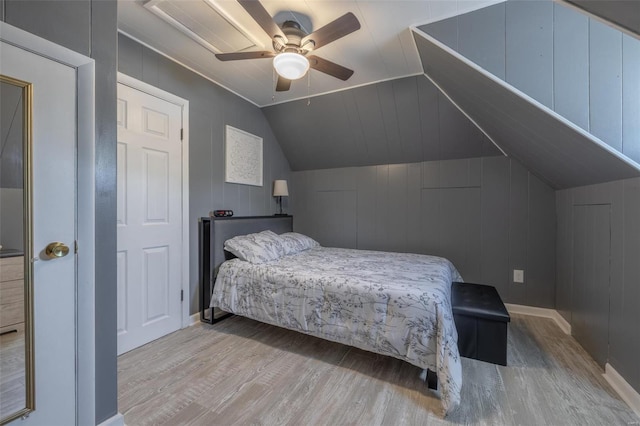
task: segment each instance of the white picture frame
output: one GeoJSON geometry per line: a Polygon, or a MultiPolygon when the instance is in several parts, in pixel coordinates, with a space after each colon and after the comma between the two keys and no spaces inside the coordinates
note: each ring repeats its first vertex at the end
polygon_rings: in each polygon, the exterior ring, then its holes
{"type": "Polygon", "coordinates": [[[256,186],[263,186],[263,140],[262,138],[226,124],[225,133],[225,182],[256,186]]]}

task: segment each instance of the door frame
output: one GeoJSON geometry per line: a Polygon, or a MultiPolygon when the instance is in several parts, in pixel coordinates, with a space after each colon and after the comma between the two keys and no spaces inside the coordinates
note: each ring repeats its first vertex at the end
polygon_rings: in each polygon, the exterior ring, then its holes
{"type": "Polygon", "coordinates": [[[0,40],[25,50],[75,69],[77,86],[76,150],[76,229],[78,246],[77,261],[75,316],[76,345],[75,349],[76,365],[76,424],[95,424],[96,391],[95,386],[96,367],[95,362],[95,169],[95,64],[93,59],[15,27],[0,21],[0,40]]]}
{"type": "Polygon", "coordinates": [[[180,97],[120,72],[118,71],[117,82],[142,92],[176,105],[181,108],[182,141],[181,146],[182,188],[182,226],[181,231],[182,235],[181,239],[182,245],[181,270],[181,287],[184,297],[181,306],[182,313],[181,323],[183,329],[192,323],[190,316],[190,303],[189,254],[190,250],[189,241],[189,134],[189,101],[180,97]]]}

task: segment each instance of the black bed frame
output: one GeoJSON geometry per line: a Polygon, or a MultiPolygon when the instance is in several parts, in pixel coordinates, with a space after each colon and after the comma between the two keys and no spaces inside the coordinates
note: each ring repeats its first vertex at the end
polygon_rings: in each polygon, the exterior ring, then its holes
{"type": "Polygon", "coordinates": [[[214,283],[218,268],[224,261],[234,257],[231,253],[224,250],[224,242],[234,236],[270,230],[279,234],[293,231],[293,216],[250,216],[248,217],[203,217],[199,219],[199,273],[200,295],[200,318],[202,322],[212,324],[232,315],[216,308],[209,308],[214,283]]]}

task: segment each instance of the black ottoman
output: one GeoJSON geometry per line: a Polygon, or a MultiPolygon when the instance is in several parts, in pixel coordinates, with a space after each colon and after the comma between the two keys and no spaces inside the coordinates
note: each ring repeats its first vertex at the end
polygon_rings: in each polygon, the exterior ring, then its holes
{"type": "Polygon", "coordinates": [[[507,323],[510,322],[510,317],[496,289],[491,286],[477,284],[454,282],[452,286],[452,308],[455,322],[458,333],[458,348],[461,356],[501,365],[507,365],[507,323]]]}

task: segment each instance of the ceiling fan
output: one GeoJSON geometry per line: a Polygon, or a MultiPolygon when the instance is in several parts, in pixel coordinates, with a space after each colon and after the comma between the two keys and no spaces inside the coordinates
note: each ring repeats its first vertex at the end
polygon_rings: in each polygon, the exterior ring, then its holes
{"type": "Polygon", "coordinates": [[[225,53],[215,54],[217,58],[222,61],[267,58],[274,58],[274,67],[279,76],[276,85],[276,91],[288,91],[292,81],[303,77],[310,67],[314,69],[344,81],[350,78],[354,71],[330,61],[314,55],[309,55],[313,50],[328,44],[357,30],[361,27],[357,18],[350,12],[309,34],[302,30],[298,22],[292,21],[285,21],[280,27],[273,19],[258,0],[237,0],[240,4],[272,39],[273,51],[264,51],[225,53]]]}

